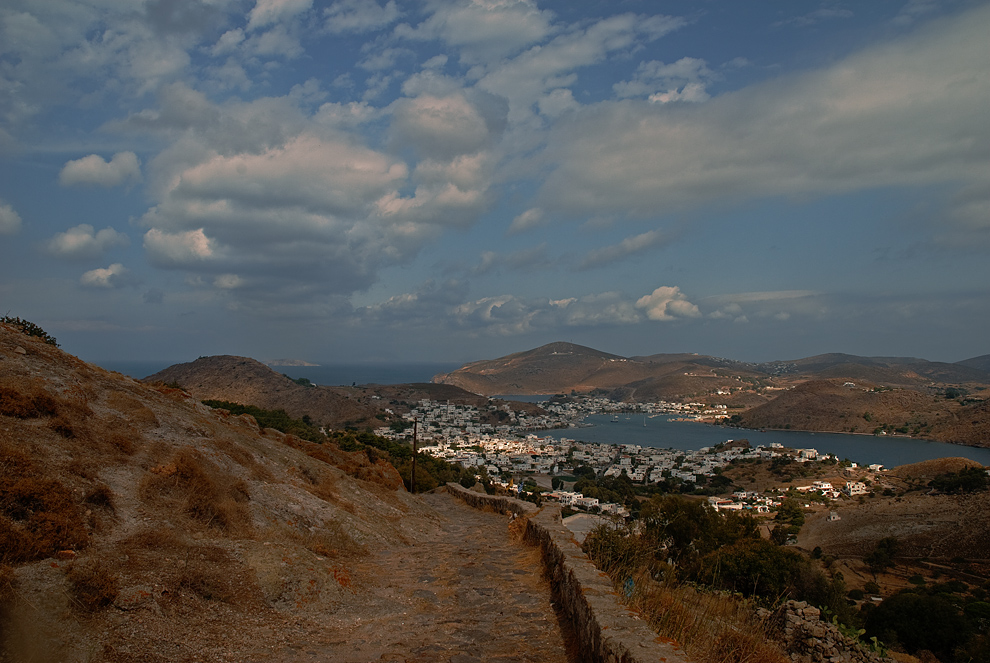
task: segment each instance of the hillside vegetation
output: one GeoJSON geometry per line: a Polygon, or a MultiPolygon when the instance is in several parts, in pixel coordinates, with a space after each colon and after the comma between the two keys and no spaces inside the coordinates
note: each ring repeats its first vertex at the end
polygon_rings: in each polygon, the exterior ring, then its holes
{"type": "Polygon", "coordinates": [[[327,640],[322,622],[350,598],[352,560],[372,549],[403,545],[435,533],[433,511],[404,491],[399,473],[375,450],[346,451],[332,441],[318,445],[272,429],[260,429],[253,417],[207,408],[181,389],[146,385],[86,363],[10,325],[0,324],[0,575],[0,661],[166,661],[219,658],[221,652],[235,660],[272,660],[271,654],[327,640]]]}

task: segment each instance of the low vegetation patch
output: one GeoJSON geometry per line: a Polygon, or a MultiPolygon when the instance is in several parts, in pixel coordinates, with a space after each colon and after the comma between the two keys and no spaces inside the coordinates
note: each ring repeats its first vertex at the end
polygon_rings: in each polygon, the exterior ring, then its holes
{"type": "Polygon", "coordinates": [[[34,323],[20,318],[5,315],[0,318],[0,322],[13,326],[26,335],[38,338],[46,343],[56,347],[60,347],[56,339],[34,323]]]}
{"type": "Polygon", "coordinates": [[[88,538],[82,514],[69,489],[57,480],[46,478],[26,454],[6,444],[0,443],[0,506],[0,564],[19,564],[53,556],[58,550],[69,549],[77,550],[86,546],[88,538]]]}
{"type": "Polygon", "coordinates": [[[600,569],[608,573],[616,585],[661,635],[681,642],[692,656],[702,661],[786,660],[778,649],[765,641],[763,626],[753,617],[755,605],[773,606],[786,599],[803,600],[828,610],[844,623],[855,622],[856,616],[847,603],[842,579],[827,577],[811,559],[760,537],[754,518],[742,512],[717,513],[701,502],[674,495],[652,497],[642,508],[642,517],[637,528],[600,527],[589,534],[582,547],[600,569]]]}
{"type": "Polygon", "coordinates": [[[119,592],[117,575],[113,573],[103,561],[98,559],[90,559],[71,563],[66,571],[66,576],[70,584],[73,602],[84,611],[94,612],[110,606],[116,599],[119,592]]]}
{"type": "Polygon", "coordinates": [[[202,525],[218,529],[232,535],[250,533],[251,519],[247,504],[250,498],[247,485],[244,481],[233,478],[219,468],[198,450],[187,446],[179,449],[167,463],[151,468],[140,484],[140,493],[142,498],[149,501],[175,505],[184,513],[202,525]]]}

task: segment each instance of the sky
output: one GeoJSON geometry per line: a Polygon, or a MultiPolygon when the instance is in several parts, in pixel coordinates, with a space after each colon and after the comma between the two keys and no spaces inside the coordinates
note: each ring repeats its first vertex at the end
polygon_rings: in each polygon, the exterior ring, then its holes
{"type": "Polygon", "coordinates": [[[0,7],[0,313],[35,321],[83,360],[187,360],[215,353],[336,363],[468,362],[564,340],[627,356],[692,351],[746,361],[788,360],[829,352],[956,361],[990,353],[990,3],[962,0],[876,0],[872,2],[587,0],[5,0],[0,7]]]}

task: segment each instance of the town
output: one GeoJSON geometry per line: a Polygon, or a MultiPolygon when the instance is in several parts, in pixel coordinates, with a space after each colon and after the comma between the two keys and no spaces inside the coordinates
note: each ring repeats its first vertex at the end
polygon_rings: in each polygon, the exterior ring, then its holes
{"type": "Polygon", "coordinates": [[[506,404],[490,404],[488,409],[503,413],[499,425],[481,424],[481,411],[471,406],[424,400],[403,416],[407,427],[381,427],[374,433],[393,439],[412,440],[414,421],[421,452],[467,468],[474,468],[491,483],[521,494],[531,488],[541,491],[541,498],[555,500],[573,510],[627,517],[630,511],[624,506],[563,488],[574,484],[577,475],[605,478],[627,477],[632,483],[647,486],[665,483],[691,488],[710,484],[731,463],[748,461],[809,463],[819,461],[842,465],[849,480],[837,488],[829,481],[814,481],[806,485],[784,485],[763,491],[736,491],[729,495],[709,495],[708,502],[717,510],[750,510],[755,513],[767,513],[779,507],[784,494],[800,495],[826,505],[831,500],[868,494],[868,484],[881,480],[881,465],[860,468],[856,463],[810,449],[786,449],[780,444],[752,447],[745,441],[728,440],[717,446],[688,451],[623,444],[598,444],[540,435],[539,431],[572,427],[589,415],[634,413],[646,416],[665,415],[684,420],[711,421],[728,418],[724,407],[710,407],[700,403],[624,403],[598,397],[584,396],[540,402],[547,414],[536,416],[513,410],[506,404]]]}

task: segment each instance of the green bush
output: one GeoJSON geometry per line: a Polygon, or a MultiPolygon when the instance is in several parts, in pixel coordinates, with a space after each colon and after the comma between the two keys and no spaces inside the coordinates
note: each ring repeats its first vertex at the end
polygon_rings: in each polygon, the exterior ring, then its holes
{"type": "Polygon", "coordinates": [[[13,326],[17,328],[23,333],[27,335],[39,338],[45,342],[56,347],[60,347],[56,339],[45,331],[39,326],[29,321],[7,315],[5,315],[0,320],[2,322],[13,326]]]}

